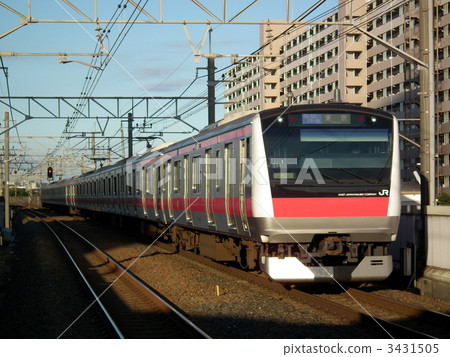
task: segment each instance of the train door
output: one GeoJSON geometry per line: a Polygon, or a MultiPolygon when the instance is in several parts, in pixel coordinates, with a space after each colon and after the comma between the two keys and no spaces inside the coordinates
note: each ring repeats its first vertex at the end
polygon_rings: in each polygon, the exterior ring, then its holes
{"type": "Polygon", "coordinates": [[[159,166],[155,166],[154,168],[153,166],[153,204],[155,217],[157,218],[159,217],[158,204],[159,179],[160,175],[160,168],[159,166]]]}
{"type": "Polygon", "coordinates": [[[189,198],[190,197],[189,192],[190,192],[189,185],[189,176],[190,178],[189,171],[189,156],[185,156],[184,159],[184,203],[186,215],[186,219],[188,222],[192,222],[192,214],[191,214],[189,198]]]}
{"type": "Polygon", "coordinates": [[[240,167],[239,190],[239,206],[241,219],[242,223],[242,227],[244,231],[248,231],[248,222],[246,210],[246,188],[247,162],[249,158],[249,138],[244,139],[240,140],[240,167]]]}
{"type": "Polygon", "coordinates": [[[141,178],[142,182],[141,201],[142,199],[143,214],[146,216],[148,216],[146,201],[147,191],[148,193],[147,180],[147,169],[144,165],[144,167],[142,167],[142,176],[141,178]]]}
{"type": "Polygon", "coordinates": [[[137,200],[138,198],[136,197],[137,189],[137,182],[136,171],[137,170],[133,169],[132,174],[132,203],[135,216],[137,212],[137,200]]]}
{"type": "Polygon", "coordinates": [[[172,196],[173,192],[172,177],[172,165],[171,161],[168,161],[167,164],[166,172],[167,190],[167,200],[169,215],[170,219],[172,220],[174,219],[173,202],[172,196]]]}
{"type": "MultiPolygon", "coordinates": [[[[211,174],[211,163],[212,161],[211,156],[212,150],[208,148],[205,153],[205,167],[206,167],[205,171],[206,175],[205,176],[206,182],[205,192],[206,208],[208,225],[213,226],[215,223],[214,218],[213,205],[213,201],[211,196],[212,190],[211,188],[213,183],[214,175],[211,174]]],[[[217,171],[217,166],[215,170],[217,171]]]]}
{"type": "Polygon", "coordinates": [[[67,185],[64,187],[65,191],[65,204],[68,206],[70,203],[70,187],[71,186],[67,185]]]}
{"type": "Polygon", "coordinates": [[[233,151],[233,143],[225,144],[224,159],[225,170],[224,185],[224,196],[225,210],[227,222],[228,227],[232,228],[236,228],[234,213],[234,204],[235,176],[235,163],[233,151]]]}
{"type": "MultiPolygon", "coordinates": [[[[120,212],[121,211],[120,202],[120,196],[119,198],[120,190],[120,177],[119,173],[116,173],[115,176],[114,182],[114,186],[115,194],[114,192],[115,198],[115,202],[116,212],[120,212]]],[[[95,181],[94,183],[94,189],[95,187],[95,181]]]]}
{"type": "Polygon", "coordinates": [[[123,171],[122,171],[119,176],[119,203],[121,210],[122,214],[126,212],[125,197],[125,177],[123,171]]]}
{"type": "MultiPolygon", "coordinates": [[[[110,211],[111,211],[112,207],[112,181],[110,176],[108,177],[107,178],[107,210],[110,211]]],[[[84,189],[87,189],[87,185],[86,188],[84,189]]]]}
{"type": "Polygon", "coordinates": [[[167,224],[167,220],[165,211],[167,208],[167,182],[166,177],[167,167],[167,163],[165,163],[160,166],[161,170],[161,176],[159,184],[160,186],[160,205],[164,223],[167,224]]]}

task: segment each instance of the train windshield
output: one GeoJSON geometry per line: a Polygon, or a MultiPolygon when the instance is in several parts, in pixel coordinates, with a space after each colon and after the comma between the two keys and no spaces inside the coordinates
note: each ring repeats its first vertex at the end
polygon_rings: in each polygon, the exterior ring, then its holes
{"type": "Polygon", "coordinates": [[[351,185],[356,186],[385,186],[389,183],[392,153],[392,120],[382,117],[358,113],[329,112],[323,113],[312,112],[288,114],[273,118],[268,118],[262,121],[262,126],[270,178],[272,187],[277,186],[295,186],[314,187],[351,185]]]}

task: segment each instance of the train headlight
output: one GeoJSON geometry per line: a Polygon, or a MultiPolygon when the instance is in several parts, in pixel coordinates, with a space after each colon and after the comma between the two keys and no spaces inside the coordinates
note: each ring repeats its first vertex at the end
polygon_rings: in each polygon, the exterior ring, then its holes
{"type": "Polygon", "coordinates": [[[261,240],[263,243],[267,243],[269,240],[269,236],[265,235],[261,235],[260,238],[261,236],[261,240]]]}

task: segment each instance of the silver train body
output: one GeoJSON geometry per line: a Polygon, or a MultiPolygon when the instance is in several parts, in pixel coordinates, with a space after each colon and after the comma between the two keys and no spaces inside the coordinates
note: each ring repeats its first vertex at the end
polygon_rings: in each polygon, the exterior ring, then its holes
{"type": "Polygon", "coordinates": [[[398,131],[397,120],[391,114],[376,110],[342,104],[303,105],[265,110],[233,120],[224,120],[207,127],[196,136],[179,142],[162,145],[143,154],[79,176],[50,184],[42,190],[42,203],[52,206],[65,206],[77,211],[105,213],[120,220],[126,217],[136,218],[145,229],[156,234],[161,233],[182,248],[190,249],[219,261],[236,261],[244,268],[262,270],[275,280],[289,282],[368,281],[385,279],[392,272],[392,257],[387,254],[387,247],[396,237],[400,212],[400,177],[398,131]]]}

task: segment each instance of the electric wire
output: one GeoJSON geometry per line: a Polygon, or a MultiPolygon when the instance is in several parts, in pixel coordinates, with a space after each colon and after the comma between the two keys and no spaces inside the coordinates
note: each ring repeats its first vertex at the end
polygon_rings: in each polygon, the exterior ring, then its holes
{"type": "MultiPolygon", "coordinates": [[[[205,100],[193,100],[182,105],[184,106],[178,108],[178,111],[185,115],[190,112],[195,111],[188,116],[191,116],[205,109],[206,108],[199,108],[200,105],[205,103],[205,100]]],[[[349,1],[344,3],[337,6],[318,16],[323,18],[323,14],[335,13],[338,8],[348,3],[349,1]]],[[[182,93],[181,96],[193,85],[196,80],[206,77],[207,75],[203,76],[197,76],[194,79],[182,93]]],[[[232,64],[222,68],[215,71],[216,74],[224,71],[238,64],[232,64]]],[[[255,51],[254,50],[253,55],[271,43],[268,40],[265,44],[255,51]]],[[[301,26],[297,24],[294,24],[286,30],[281,34],[279,36],[286,34],[290,30],[296,26],[301,26]]],[[[343,31],[339,37],[334,41],[337,41],[349,31],[343,31]]],[[[169,102],[164,105],[164,108],[173,105],[173,102],[169,102]]],[[[405,0],[399,4],[395,4],[395,6],[399,6],[405,3],[405,0]]],[[[165,80],[175,73],[176,70],[170,74],[165,80]]],[[[153,124],[157,124],[161,121],[157,121],[153,124]]],[[[365,23],[367,23],[371,20],[366,20],[365,23]]],[[[124,38],[122,38],[119,44],[123,41],[124,38]]],[[[120,142],[120,143],[116,145],[120,145],[124,142],[120,142]]],[[[156,113],[163,109],[160,108],[156,113]]],[[[243,59],[237,63],[243,62],[243,59]]],[[[118,39],[113,43],[117,43],[118,39]]],[[[384,6],[390,3],[385,3],[384,6]]],[[[224,85],[221,82],[220,85],[224,85]]],[[[365,14],[367,17],[368,13],[365,14]]],[[[379,7],[376,8],[379,9],[379,7]]]]}

